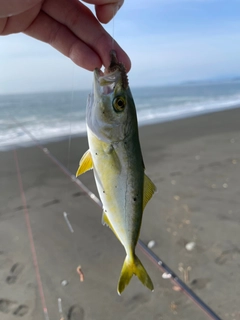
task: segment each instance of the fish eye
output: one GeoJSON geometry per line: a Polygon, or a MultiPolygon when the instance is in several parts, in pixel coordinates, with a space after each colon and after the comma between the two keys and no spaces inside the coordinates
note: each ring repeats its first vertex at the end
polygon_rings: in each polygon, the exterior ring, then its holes
{"type": "Polygon", "coordinates": [[[116,112],[122,112],[124,110],[126,103],[126,102],[125,98],[121,96],[117,96],[119,97],[114,98],[113,103],[113,107],[116,112]]]}

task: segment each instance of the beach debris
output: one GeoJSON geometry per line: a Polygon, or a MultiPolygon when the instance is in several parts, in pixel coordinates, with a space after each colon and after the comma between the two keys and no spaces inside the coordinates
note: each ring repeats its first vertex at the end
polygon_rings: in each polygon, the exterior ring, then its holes
{"type": "Polygon", "coordinates": [[[68,285],[68,281],[66,280],[62,280],[61,283],[62,286],[67,286],[68,285]]]}
{"type": "Polygon", "coordinates": [[[177,305],[176,302],[172,301],[170,305],[171,311],[175,314],[177,314],[177,310],[176,312],[177,309],[177,305]]]}
{"type": "Polygon", "coordinates": [[[162,275],[162,278],[165,279],[170,279],[172,276],[170,273],[166,272],[165,271],[162,275]]]}
{"type": "Polygon", "coordinates": [[[63,212],[63,215],[66,222],[68,226],[71,233],[75,232],[74,231],[70,222],[68,218],[68,214],[65,212],[63,212]]]}
{"type": "Polygon", "coordinates": [[[58,310],[61,318],[60,319],[60,320],[64,320],[64,318],[62,306],[62,299],[60,298],[58,298],[58,310]]]}
{"type": "Polygon", "coordinates": [[[87,132],[89,145],[89,149],[85,152],[80,161],[78,169],[76,173],[77,177],[93,168],[97,188],[102,202],[103,208],[102,223],[110,228],[123,245],[127,253],[122,268],[117,289],[119,296],[129,283],[133,275],[136,275],[141,282],[149,289],[153,292],[153,284],[147,272],[138,258],[135,253],[135,249],[139,236],[143,211],[148,202],[156,191],[156,186],[145,173],[140,144],[138,136],[138,125],[135,104],[130,89],[126,71],[123,64],[118,61],[116,51],[112,50],[110,53],[110,66],[103,71],[97,68],[94,70],[93,91],[88,100],[87,107],[87,132]]]}
{"type": "Polygon", "coordinates": [[[186,250],[191,251],[195,248],[196,244],[195,242],[190,242],[185,245],[186,250]]]}
{"type": "Polygon", "coordinates": [[[177,202],[178,201],[180,200],[180,196],[176,195],[175,194],[174,198],[177,202]]]}
{"type": "Polygon", "coordinates": [[[195,158],[197,160],[201,159],[200,158],[200,155],[196,155],[195,158]]]}
{"type": "Polygon", "coordinates": [[[228,184],[226,183],[225,182],[222,186],[224,187],[222,188],[228,188],[228,184]]]}
{"type": "Polygon", "coordinates": [[[62,315],[63,310],[62,309],[62,302],[61,298],[58,298],[58,310],[61,315],[62,315]]]}
{"type": "Polygon", "coordinates": [[[80,282],[83,282],[84,280],[84,275],[82,271],[81,266],[79,265],[76,270],[79,275],[80,279],[80,282]]]}
{"type": "Polygon", "coordinates": [[[217,187],[216,184],[212,184],[211,187],[214,189],[217,187]]]}
{"type": "Polygon", "coordinates": [[[147,245],[149,247],[147,248],[151,248],[150,249],[154,247],[156,243],[154,240],[150,240],[152,241],[149,241],[147,245]]]}
{"type": "Polygon", "coordinates": [[[178,269],[181,273],[183,278],[183,281],[187,284],[189,283],[190,279],[190,271],[192,270],[191,266],[185,267],[184,267],[182,263],[179,263],[179,265],[178,269]]]}
{"type": "Polygon", "coordinates": [[[171,180],[171,184],[174,185],[176,185],[176,180],[171,180]]]}
{"type": "Polygon", "coordinates": [[[237,160],[233,159],[232,162],[233,164],[237,164],[237,160]]]}
{"type": "Polygon", "coordinates": [[[172,287],[173,290],[178,292],[182,290],[180,286],[175,285],[175,286],[172,287]]]}

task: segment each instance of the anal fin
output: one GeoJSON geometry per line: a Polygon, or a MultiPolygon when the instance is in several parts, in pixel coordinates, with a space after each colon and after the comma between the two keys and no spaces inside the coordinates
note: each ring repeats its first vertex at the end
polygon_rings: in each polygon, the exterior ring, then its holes
{"type": "Polygon", "coordinates": [[[118,239],[119,239],[119,238],[112,225],[107,216],[105,212],[103,210],[102,219],[102,224],[108,226],[112,231],[118,239]]]}

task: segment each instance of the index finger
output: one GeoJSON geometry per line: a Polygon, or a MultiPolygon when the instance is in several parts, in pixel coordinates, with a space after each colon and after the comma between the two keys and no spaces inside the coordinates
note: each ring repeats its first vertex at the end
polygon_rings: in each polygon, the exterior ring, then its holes
{"type": "Polygon", "coordinates": [[[108,23],[116,14],[123,4],[124,0],[82,0],[85,2],[90,4],[94,4],[97,17],[101,23],[108,23]]]}
{"type": "Polygon", "coordinates": [[[59,22],[66,26],[80,39],[96,52],[99,56],[104,66],[108,67],[110,63],[110,58],[109,53],[113,48],[117,53],[119,61],[125,65],[127,71],[131,70],[130,69],[131,63],[129,58],[122,48],[120,47],[104,29],[89,9],[80,2],[73,0],[46,0],[43,5],[43,10],[49,15],[59,22]]]}

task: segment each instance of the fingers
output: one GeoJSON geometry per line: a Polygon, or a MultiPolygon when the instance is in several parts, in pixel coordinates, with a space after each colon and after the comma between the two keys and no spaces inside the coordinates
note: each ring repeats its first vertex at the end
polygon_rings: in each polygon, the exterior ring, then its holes
{"type": "Polygon", "coordinates": [[[35,19],[39,12],[42,6],[38,5],[17,15],[12,16],[4,19],[5,18],[0,19],[0,34],[2,35],[6,35],[14,33],[23,32],[32,22],[35,19]]]}
{"type": "Polygon", "coordinates": [[[110,63],[110,58],[109,53],[113,48],[117,51],[118,58],[125,66],[127,71],[129,71],[131,64],[129,57],[127,55],[116,42],[115,43],[109,34],[108,34],[97,20],[90,10],[80,2],[75,0],[46,0],[43,6],[43,10],[50,16],[61,24],[65,25],[70,31],[84,43],[95,51],[100,58],[103,65],[108,67],[110,63]]]}
{"type": "MultiPolygon", "coordinates": [[[[39,4],[39,0],[32,0],[28,2],[38,4],[23,12],[8,18],[0,18],[0,34],[5,35],[18,32],[23,32],[39,40],[46,42],[71,59],[78,65],[86,69],[91,71],[97,67],[99,68],[103,65],[107,68],[110,64],[110,57],[109,52],[113,49],[117,52],[118,58],[125,66],[127,71],[129,71],[131,64],[129,57],[104,29],[89,9],[77,0],[45,0],[42,6],[42,0],[39,4]]],[[[110,0],[86,0],[96,4],[96,11],[99,17],[103,21],[108,21],[114,14],[112,6],[121,5],[124,1],[110,0]]],[[[25,4],[29,0],[23,0],[25,4]]],[[[13,2],[16,0],[8,0],[13,2]]]]}
{"type": "Polygon", "coordinates": [[[108,23],[116,14],[119,9],[120,8],[118,4],[106,4],[108,5],[104,5],[96,6],[95,9],[98,20],[103,23],[108,23]]]}
{"type": "Polygon", "coordinates": [[[42,2],[42,0],[20,0],[22,1],[16,0],[1,0],[0,3],[0,17],[6,17],[15,15],[26,11],[27,10],[31,9],[33,7],[42,2]]]}
{"type": "Polygon", "coordinates": [[[62,53],[71,59],[75,63],[80,66],[90,71],[94,70],[96,67],[100,68],[102,64],[101,60],[97,54],[87,45],[83,42],[70,31],[67,27],[56,21],[45,13],[41,11],[34,21],[25,31],[26,34],[44,42],[48,43],[62,53]]]}
{"type": "Polygon", "coordinates": [[[124,0],[84,0],[85,2],[96,5],[95,6],[95,9],[98,20],[103,23],[108,23],[116,14],[117,12],[123,4],[124,0]]]}

